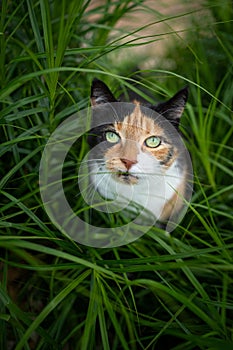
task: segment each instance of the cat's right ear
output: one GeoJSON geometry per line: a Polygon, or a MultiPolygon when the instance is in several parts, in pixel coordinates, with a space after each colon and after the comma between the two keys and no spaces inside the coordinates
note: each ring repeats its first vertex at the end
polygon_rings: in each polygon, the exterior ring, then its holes
{"type": "Polygon", "coordinates": [[[160,103],[157,105],[152,107],[153,111],[154,110],[166,118],[177,128],[179,127],[179,123],[188,98],[188,87],[186,86],[175,94],[174,96],[167,101],[160,103]]]}
{"type": "Polygon", "coordinates": [[[92,83],[91,90],[91,105],[94,106],[100,104],[113,102],[117,102],[117,101],[114,96],[109,89],[105,83],[104,83],[100,80],[95,78],[92,83]]]}

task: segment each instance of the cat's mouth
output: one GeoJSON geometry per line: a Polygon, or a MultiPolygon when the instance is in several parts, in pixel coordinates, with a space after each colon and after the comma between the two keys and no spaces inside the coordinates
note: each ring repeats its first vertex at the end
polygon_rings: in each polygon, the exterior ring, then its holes
{"type": "Polygon", "coordinates": [[[138,182],[138,178],[137,176],[132,174],[127,171],[118,171],[116,174],[117,179],[122,182],[129,184],[136,184],[138,182]]]}

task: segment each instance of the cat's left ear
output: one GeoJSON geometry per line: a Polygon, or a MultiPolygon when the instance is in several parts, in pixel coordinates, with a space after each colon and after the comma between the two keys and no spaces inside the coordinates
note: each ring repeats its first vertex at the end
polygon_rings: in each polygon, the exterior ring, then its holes
{"type": "Polygon", "coordinates": [[[117,101],[112,93],[105,83],[104,83],[100,80],[95,78],[92,83],[91,90],[91,102],[92,106],[105,103],[117,102],[117,101]]]}
{"type": "Polygon", "coordinates": [[[180,118],[181,118],[184,108],[188,98],[188,87],[185,87],[176,93],[172,98],[167,101],[151,107],[155,111],[163,116],[167,119],[177,128],[179,127],[180,118]]]}

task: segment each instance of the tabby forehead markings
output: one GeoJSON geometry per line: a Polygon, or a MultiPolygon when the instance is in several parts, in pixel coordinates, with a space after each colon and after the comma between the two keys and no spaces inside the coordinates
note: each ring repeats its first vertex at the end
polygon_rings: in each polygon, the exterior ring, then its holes
{"type": "Polygon", "coordinates": [[[147,137],[151,135],[157,136],[161,136],[164,135],[163,129],[157,125],[153,119],[147,116],[141,112],[140,105],[141,104],[137,103],[134,112],[124,118],[123,122],[116,122],[114,125],[116,131],[120,133],[127,139],[132,139],[135,141],[140,142],[147,137]]]}

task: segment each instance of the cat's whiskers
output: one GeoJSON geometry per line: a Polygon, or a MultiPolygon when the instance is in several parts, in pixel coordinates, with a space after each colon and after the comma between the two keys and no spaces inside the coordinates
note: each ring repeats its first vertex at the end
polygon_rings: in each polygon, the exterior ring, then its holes
{"type": "Polygon", "coordinates": [[[103,158],[96,158],[92,159],[84,159],[79,162],[77,162],[78,167],[80,165],[91,164],[91,162],[99,162],[97,161],[103,162],[103,158]]]}
{"type": "MultiPolygon", "coordinates": [[[[99,185],[100,187],[103,182],[104,184],[105,192],[108,188],[110,180],[109,173],[105,173],[102,177],[98,178],[98,181],[96,183],[97,188],[99,185]]],[[[95,194],[95,189],[93,192],[93,198],[95,194]]],[[[104,196],[107,197],[107,193],[106,192],[104,196]]],[[[101,171],[101,175],[103,174],[101,171]]]]}

